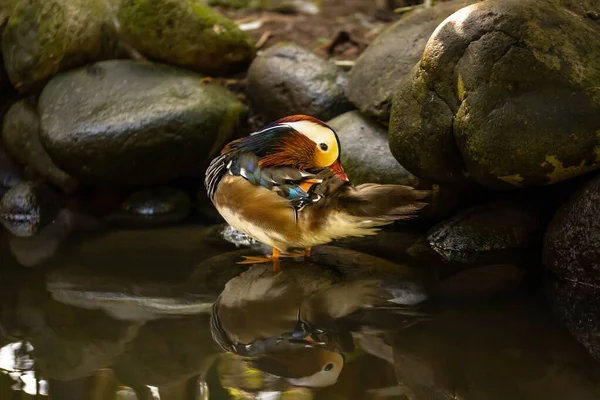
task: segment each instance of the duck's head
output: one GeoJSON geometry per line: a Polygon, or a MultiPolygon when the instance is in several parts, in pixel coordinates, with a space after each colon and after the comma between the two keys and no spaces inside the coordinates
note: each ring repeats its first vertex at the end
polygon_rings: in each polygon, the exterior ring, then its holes
{"type": "Polygon", "coordinates": [[[252,152],[260,157],[258,164],[262,167],[289,166],[308,171],[320,170],[328,168],[339,178],[344,181],[349,181],[340,163],[341,148],[339,140],[334,130],[323,122],[313,117],[305,115],[293,115],[278,120],[247,137],[235,141],[226,146],[223,152],[233,149],[252,152]]]}
{"type": "Polygon", "coordinates": [[[281,378],[294,386],[316,388],[322,388],[335,384],[344,366],[344,357],[339,353],[322,348],[314,347],[307,347],[290,350],[275,352],[253,360],[252,363],[256,368],[262,371],[281,378]]]}

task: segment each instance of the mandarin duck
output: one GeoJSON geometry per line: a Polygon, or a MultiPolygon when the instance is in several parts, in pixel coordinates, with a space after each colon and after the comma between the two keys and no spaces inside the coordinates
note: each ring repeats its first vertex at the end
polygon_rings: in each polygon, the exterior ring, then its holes
{"type": "Polygon", "coordinates": [[[278,120],[247,136],[228,143],[208,167],[205,176],[205,186],[209,197],[217,210],[229,225],[262,243],[272,247],[272,255],[265,257],[248,257],[240,263],[252,264],[273,261],[273,266],[277,271],[279,256],[297,257],[303,253],[287,253],[291,248],[304,249],[304,255],[309,257],[312,247],[346,237],[372,235],[382,226],[398,220],[413,218],[427,204],[425,200],[432,192],[401,185],[363,184],[355,186],[351,184],[340,162],[341,148],[339,139],[335,131],[325,123],[313,117],[304,115],[293,115],[278,120]]]}

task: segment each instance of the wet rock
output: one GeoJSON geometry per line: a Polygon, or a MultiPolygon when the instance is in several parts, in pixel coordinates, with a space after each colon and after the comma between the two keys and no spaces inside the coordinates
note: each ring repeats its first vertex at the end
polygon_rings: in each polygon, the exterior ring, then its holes
{"type": "Polygon", "coordinates": [[[4,144],[2,140],[0,140],[0,199],[2,199],[3,195],[11,188],[15,186],[23,181],[23,174],[21,169],[10,156],[7,152],[5,148],[4,144]]]}
{"type": "Polygon", "coordinates": [[[596,360],[600,361],[600,300],[600,287],[590,285],[568,280],[548,280],[547,285],[547,295],[555,313],[566,326],[572,335],[576,337],[579,342],[583,344],[588,351],[596,360]]]}
{"type": "Polygon", "coordinates": [[[412,12],[385,30],[361,55],[350,72],[348,97],[353,104],[365,114],[388,124],[392,99],[402,79],[413,67],[420,60],[428,40],[438,25],[453,13],[478,0],[453,0],[438,4],[430,8],[422,8],[412,12]]]}
{"type": "Polygon", "coordinates": [[[75,0],[69,1],[53,0],[35,1],[18,1],[7,23],[2,39],[4,62],[12,85],[21,91],[29,91],[41,87],[50,77],[58,72],[85,64],[92,61],[115,57],[117,53],[116,40],[106,1],[100,0],[75,0]]]}
{"type": "Polygon", "coordinates": [[[446,299],[462,299],[485,298],[504,294],[515,291],[523,286],[528,271],[515,265],[489,265],[485,266],[472,268],[462,271],[444,280],[436,290],[434,295],[446,299]]]}
{"type": "Polygon", "coordinates": [[[202,77],[190,72],[159,64],[144,62],[114,60],[102,62],[57,76],[44,89],[39,100],[42,143],[57,165],[82,182],[138,185],[161,182],[181,176],[202,177],[208,160],[212,158],[232,136],[233,132],[246,109],[233,94],[220,86],[203,82],[202,77]]]}
{"type": "Polygon", "coordinates": [[[577,282],[600,287],[600,210],[598,206],[600,199],[600,175],[592,181],[576,194],[556,213],[549,226],[546,234],[543,257],[545,265],[561,277],[577,282]]]}
{"type": "Polygon", "coordinates": [[[67,193],[73,192],[77,186],[77,181],[56,166],[50,158],[40,141],[39,134],[39,119],[36,108],[37,102],[35,98],[31,97],[14,104],[5,116],[3,123],[2,138],[8,150],[18,162],[31,169],[34,175],[43,177],[60,188],[67,193]]]}
{"type": "Polygon", "coordinates": [[[58,194],[49,187],[42,184],[27,182],[18,185],[10,189],[0,201],[0,223],[10,232],[16,236],[24,237],[33,236],[37,231],[53,221],[62,206],[62,200],[58,194]]]}
{"type": "Polygon", "coordinates": [[[191,202],[189,196],[184,192],[180,190],[167,187],[159,187],[136,192],[127,197],[120,207],[119,211],[108,216],[107,220],[111,223],[123,226],[129,226],[148,227],[174,223],[178,222],[188,217],[191,211],[191,202]]]}
{"type": "Polygon", "coordinates": [[[242,71],[254,57],[254,47],[249,36],[238,28],[233,21],[199,1],[163,0],[122,0],[117,14],[121,25],[123,37],[132,47],[151,58],[192,69],[206,74],[221,75],[242,71]]]}
{"type": "Polygon", "coordinates": [[[428,42],[420,62],[401,83],[393,100],[390,122],[390,145],[393,153],[400,163],[417,176],[437,182],[460,182],[469,179],[493,189],[505,189],[545,185],[569,179],[600,167],[598,131],[600,127],[600,96],[595,88],[600,84],[600,42],[596,39],[600,34],[600,26],[584,17],[585,12],[599,9],[598,2],[588,2],[587,6],[568,0],[501,0],[474,4],[455,13],[438,28],[428,42]]]}
{"type": "Polygon", "coordinates": [[[448,261],[469,260],[470,254],[531,247],[542,241],[544,225],[539,207],[534,204],[513,200],[502,200],[496,202],[471,208],[461,212],[449,219],[440,223],[429,231],[426,239],[432,249],[448,261]]]}
{"type": "Polygon", "coordinates": [[[248,72],[247,94],[249,98],[263,116],[270,121],[293,114],[306,114],[325,121],[344,113],[352,108],[345,95],[347,84],[347,76],[333,64],[319,57],[307,50],[293,44],[280,43],[266,50],[253,61],[248,72]]]}
{"type": "Polygon", "coordinates": [[[403,168],[396,160],[390,152],[387,134],[387,129],[376,122],[364,116],[359,111],[349,111],[327,122],[338,134],[342,150],[341,155],[341,162],[350,179],[354,184],[367,183],[415,185],[418,179],[403,168]]]}

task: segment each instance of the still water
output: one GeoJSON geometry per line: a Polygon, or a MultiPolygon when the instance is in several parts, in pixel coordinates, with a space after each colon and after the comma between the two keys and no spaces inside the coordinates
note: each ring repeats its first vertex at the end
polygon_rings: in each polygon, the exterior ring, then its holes
{"type": "Polygon", "coordinates": [[[62,241],[54,235],[25,239],[1,236],[0,303],[0,400],[37,398],[110,400],[115,399],[367,399],[600,399],[600,367],[550,313],[542,285],[531,284],[513,265],[525,262],[527,271],[536,271],[535,257],[510,255],[509,259],[480,260],[486,271],[452,279],[456,267],[423,255],[416,232],[390,232],[371,238],[315,248],[313,259],[283,260],[280,273],[274,273],[268,264],[238,265],[243,255],[256,254],[261,249],[240,247],[222,238],[221,227],[184,226],[149,230],[123,230],[84,235],[62,241]]]}

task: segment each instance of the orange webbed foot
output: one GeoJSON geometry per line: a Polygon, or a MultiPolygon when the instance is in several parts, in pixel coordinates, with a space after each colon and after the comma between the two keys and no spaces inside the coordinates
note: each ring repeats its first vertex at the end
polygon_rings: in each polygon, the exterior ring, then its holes
{"type": "Polygon", "coordinates": [[[263,257],[257,256],[244,256],[244,261],[237,262],[237,264],[244,265],[254,264],[258,264],[272,262],[273,264],[273,272],[278,272],[281,270],[280,261],[280,255],[281,255],[280,251],[274,248],[272,255],[268,255],[263,257]]]}

